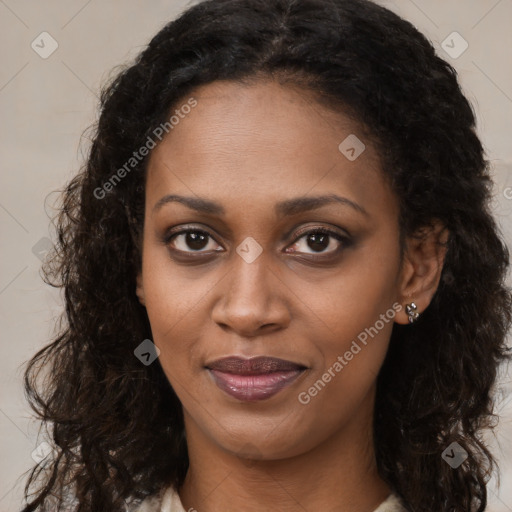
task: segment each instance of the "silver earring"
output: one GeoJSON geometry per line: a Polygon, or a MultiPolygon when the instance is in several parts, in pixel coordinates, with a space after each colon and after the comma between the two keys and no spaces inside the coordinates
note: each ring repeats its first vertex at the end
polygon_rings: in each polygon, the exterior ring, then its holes
{"type": "Polygon", "coordinates": [[[406,312],[408,316],[409,322],[409,323],[413,323],[414,322],[419,318],[419,313],[415,310],[417,310],[417,306],[414,302],[410,302],[412,303],[406,305],[406,312]]]}

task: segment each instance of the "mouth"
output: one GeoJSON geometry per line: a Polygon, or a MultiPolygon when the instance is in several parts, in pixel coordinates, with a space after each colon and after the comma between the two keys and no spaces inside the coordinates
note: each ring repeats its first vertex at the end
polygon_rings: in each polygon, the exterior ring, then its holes
{"type": "Polygon", "coordinates": [[[205,367],[211,375],[216,385],[227,394],[241,401],[258,401],[267,399],[273,396],[283,389],[292,384],[308,367],[294,362],[272,357],[261,356],[248,359],[233,356],[224,358],[208,363],[205,367]]]}

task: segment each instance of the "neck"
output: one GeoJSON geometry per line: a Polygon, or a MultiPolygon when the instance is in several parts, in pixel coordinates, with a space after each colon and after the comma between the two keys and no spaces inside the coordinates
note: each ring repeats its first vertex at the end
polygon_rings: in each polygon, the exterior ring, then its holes
{"type": "Polygon", "coordinates": [[[275,509],[278,503],[279,510],[286,512],[310,510],[336,510],[342,512],[373,512],[390,493],[390,489],[378,474],[374,457],[372,429],[373,395],[352,418],[350,422],[313,449],[300,455],[278,460],[256,460],[244,459],[224,449],[207,438],[190,417],[185,414],[185,422],[189,455],[189,468],[184,483],[179,492],[185,510],[207,512],[242,510],[249,512],[275,509]],[[368,428],[360,428],[363,423],[368,428]]]}

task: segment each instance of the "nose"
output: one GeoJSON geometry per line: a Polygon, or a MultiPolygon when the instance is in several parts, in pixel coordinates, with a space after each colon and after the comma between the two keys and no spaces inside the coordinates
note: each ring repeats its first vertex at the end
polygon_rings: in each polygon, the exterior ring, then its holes
{"type": "Polygon", "coordinates": [[[212,310],[212,320],[225,330],[230,330],[244,337],[254,337],[286,328],[289,324],[291,316],[286,297],[286,287],[280,278],[276,276],[276,271],[270,267],[263,254],[249,264],[237,255],[228,274],[222,281],[222,288],[218,291],[221,295],[212,310]]]}

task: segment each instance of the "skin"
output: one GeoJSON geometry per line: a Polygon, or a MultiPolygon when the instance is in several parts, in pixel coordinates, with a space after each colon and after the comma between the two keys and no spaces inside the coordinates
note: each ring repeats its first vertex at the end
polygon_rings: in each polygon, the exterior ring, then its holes
{"type": "Polygon", "coordinates": [[[429,304],[439,282],[445,252],[435,242],[447,240],[445,231],[438,223],[420,240],[408,239],[402,266],[400,260],[397,199],[383,178],[378,155],[357,124],[341,112],[332,112],[316,103],[309,92],[267,80],[248,85],[217,81],[192,92],[198,104],[153,150],[148,163],[142,270],[137,280],[137,295],[147,310],[161,366],[183,405],[190,464],[184,485],[179,491],[184,508],[203,512],[272,510],[279,504],[279,511],[315,511],[372,512],[391,492],[377,473],[372,442],[372,427],[376,377],[386,354],[393,323],[408,324],[404,305],[414,300],[421,314],[429,304]],[[262,402],[242,402],[226,394],[214,384],[204,364],[228,355],[251,356],[266,355],[294,361],[309,368],[290,386],[262,402]],[[372,326],[396,301],[402,308],[308,404],[299,403],[298,393],[308,390],[366,328],[372,326]],[[364,208],[366,215],[347,204],[332,203],[313,210],[278,216],[273,206],[287,199],[337,194],[364,208]],[[175,201],[154,209],[158,201],[168,194],[205,198],[221,204],[226,213],[201,213],[175,201]],[[330,237],[319,250],[298,229],[325,227],[350,238],[348,243],[330,237]],[[190,228],[209,232],[202,246],[187,245],[184,234],[166,243],[162,240],[171,228],[190,228]],[[349,161],[337,147],[350,134],[359,134],[367,149],[354,161],[349,161]],[[263,252],[250,264],[235,251],[248,236],[256,240],[263,252]],[[324,257],[323,262],[307,260],[313,254],[324,257]],[[180,255],[180,250],[192,255],[188,259],[180,255]]]}

